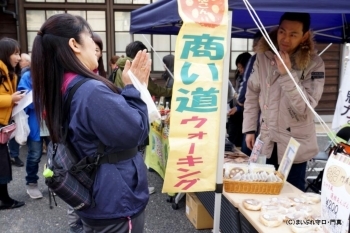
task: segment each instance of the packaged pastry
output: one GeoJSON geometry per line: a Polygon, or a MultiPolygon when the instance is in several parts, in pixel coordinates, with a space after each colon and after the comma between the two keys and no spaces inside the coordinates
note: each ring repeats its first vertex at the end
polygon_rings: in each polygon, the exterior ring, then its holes
{"type": "Polygon", "coordinates": [[[282,207],[276,212],[281,215],[283,219],[283,221],[286,221],[287,219],[287,217],[285,216],[289,215],[294,214],[296,210],[293,208],[286,208],[282,207]]]}
{"type": "Polygon", "coordinates": [[[272,204],[281,205],[284,207],[289,207],[291,206],[291,202],[290,199],[283,197],[274,197],[267,199],[265,202],[272,204]]]}
{"type": "Polygon", "coordinates": [[[266,164],[250,163],[249,166],[249,171],[252,173],[260,173],[265,172],[269,174],[274,174],[275,170],[276,172],[274,165],[266,164]]]}
{"type": "Polygon", "coordinates": [[[312,204],[316,204],[320,202],[321,202],[321,196],[320,194],[312,193],[305,193],[300,196],[305,199],[306,199],[307,203],[312,204]]]}
{"type": "Polygon", "coordinates": [[[261,213],[259,219],[262,224],[268,227],[276,227],[280,226],[283,222],[283,220],[281,216],[279,214],[275,213],[261,213]]]}
{"type": "Polygon", "coordinates": [[[262,205],[261,202],[255,199],[246,199],[244,200],[243,201],[243,205],[246,209],[250,210],[254,210],[255,211],[260,210],[262,205]]]}
{"type": "Polygon", "coordinates": [[[225,172],[224,173],[226,178],[232,178],[236,176],[238,174],[242,175],[248,173],[248,165],[246,164],[241,164],[229,163],[225,163],[223,168],[225,172]]]}
{"type": "Polygon", "coordinates": [[[304,215],[308,218],[311,217],[313,213],[313,209],[310,205],[304,204],[299,204],[295,206],[296,211],[298,211],[304,214],[306,214],[304,215]]]}
{"type": "Polygon", "coordinates": [[[271,204],[267,205],[262,205],[261,208],[261,212],[264,213],[266,212],[271,213],[269,212],[273,213],[277,213],[280,209],[281,207],[279,205],[275,204],[271,204]]]}
{"type": "Polygon", "coordinates": [[[306,218],[304,213],[298,211],[294,211],[296,212],[286,214],[285,217],[286,220],[305,220],[305,218],[306,218]]]}
{"type": "Polygon", "coordinates": [[[302,198],[296,197],[290,197],[288,198],[292,201],[292,205],[304,204],[306,203],[306,199],[301,197],[302,198]]]}

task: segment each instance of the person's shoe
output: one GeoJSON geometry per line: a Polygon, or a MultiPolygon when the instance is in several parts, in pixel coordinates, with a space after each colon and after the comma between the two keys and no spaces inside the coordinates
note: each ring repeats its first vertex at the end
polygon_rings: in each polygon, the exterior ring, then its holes
{"type": "Polygon", "coordinates": [[[75,224],[74,226],[70,226],[69,233],[82,233],[84,232],[83,227],[83,226],[79,224],[75,224]]]}
{"type": "Polygon", "coordinates": [[[41,192],[38,188],[38,187],[37,183],[29,183],[27,186],[27,194],[33,199],[38,199],[43,197],[42,193],[41,192]]]}
{"type": "Polygon", "coordinates": [[[14,200],[13,201],[12,203],[8,203],[0,202],[0,210],[4,210],[18,208],[25,205],[25,202],[22,202],[14,200]]]}
{"type": "Polygon", "coordinates": [[[148,187],[149,193],[149,194],[153,194],[155,192],[155,188],[153,187],[148,187]]]}
{"type": "Polygon", "coordinates": [[[11,164],[18,167],[23,167],[24,165],[23,161],[18,157],[13,158],[15,159],[11,159],[11,164]]]}

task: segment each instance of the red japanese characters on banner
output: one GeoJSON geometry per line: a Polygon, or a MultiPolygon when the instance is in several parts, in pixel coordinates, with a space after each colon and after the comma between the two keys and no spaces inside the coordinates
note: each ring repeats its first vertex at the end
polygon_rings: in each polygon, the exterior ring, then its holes
{"type": "MultiPolygon", "coordinates": [[[[202,172],[196,168],[196,164],[203,164],[203,158],[199,155],[195,156],[195,143],[191,143],[188,154],[186,157],[179,158],[177,164],[179,168],[177,169],[181,175],[176,177],[180,180],[173,186],[178,188],[182,186],[181,190],[186,191],[195,184],[199,181],[198,174],[202,172]]],[[[194,116],[189,119],[182,119],[181,124],[183,125],[191,123],[194,121],[198,121],[198,123],[194,125],[194,129],[200,128],[207,122],[207,118],[199,118],[198,116],[194,116]]],[[[207,133],[201,131],[197,132],[188,134],[188,139],[193,139],[202,140],[207,133]]]]}

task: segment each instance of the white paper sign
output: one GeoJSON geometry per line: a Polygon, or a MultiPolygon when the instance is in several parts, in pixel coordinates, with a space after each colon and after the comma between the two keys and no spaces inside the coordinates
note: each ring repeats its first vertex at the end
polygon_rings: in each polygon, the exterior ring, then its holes
{"type": "Polygon", "coordinates": [[[294,159],[296,155],[300,145],[294,138],[290,138],[290,140],[288,144],[278,170],[284,176],[284,180],[285,182],[288,176],[292,165],[294,161],[294,159]]]}
{"type": "Polygon", "coordinates": [[[30,104],[33,102],[32,91],[30,91],[16,104],[18,105],[15,105],[12,111],[12,116],[16,115],[19,112],[25,108],[30,104]]]}
{"type": "Polygon", "coordinates": [[[325,232],[338,233],[348,233],[349,223],[348,221],[350,212],[350,160],[349,156],[338,153],[336,155],[332,154],[329,158],[325,168],[322,181],[321,202],[322,207],[321,212],[321,217],[324,222],[322,226],[325,232]]]}

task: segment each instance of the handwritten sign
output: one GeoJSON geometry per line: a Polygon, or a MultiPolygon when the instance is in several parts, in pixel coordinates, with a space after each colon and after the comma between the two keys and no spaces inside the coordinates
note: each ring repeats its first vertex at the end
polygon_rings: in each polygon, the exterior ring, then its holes
{"type": "Polygon", "coordinates": [[[295,139],[291,137],[286,149],[283,157],[278,170],[284,177],[284,180],[285,182],[288,176],[295,157],[300,145],[295,139]]]}
{"type": "Polygon", "coordinates": [[[321,197],[322,211],[321,215],[323,220],[327,220],[325,221],[329,224],[322,225],[325,232],[339,233],[347,233],[349,228],[349,222],[348,222],[350,211],[350,160],[348,156],[338,152],[336,156],[332,153],[326,165],[324,172],[322,183],[322,190],[321,197]],[[341,220],[341,224],[330,224],[332,219],[337,219],[341,220]]]}
{"type": "Polygon", "coordinates": [[[174,79],[169,137],[169,153],[162,192],[194,192],[215,190],[216,171],[219,142],[219,123],[221,111],[227,111],[221,108],[221,94],[223,78],[224,57],[227,49],[228,15],[228,0],[204,1],[196,0],[192,1],[178,0],[178,8],[183,24],[176,40],[174,79]]]}

